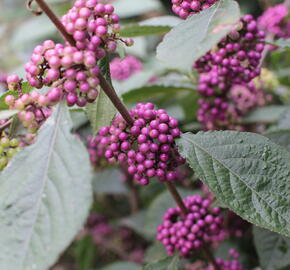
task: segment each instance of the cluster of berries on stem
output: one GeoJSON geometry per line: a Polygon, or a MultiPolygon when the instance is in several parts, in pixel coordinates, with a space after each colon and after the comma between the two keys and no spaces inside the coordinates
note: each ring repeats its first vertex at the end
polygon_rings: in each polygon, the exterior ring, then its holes
{"type": "Polygon", "coordinates": [[[134,176],[134,179],[144,185],[149,184],[149,179],[156,176],[161,181],[172,181],[176,180],[176,168],[180,165],[184,163],[184,159],[178,153],[174,140],[179,137],[181,133],[178,127],[178,121],[170,116],[162,109],[156,110],[151,102],[145,104],[139,103],[134,109],[130,110],[130,115],[133,120],[132,126],[127,123],[121,115],[117,115],[113,121],[111,126],[102,127],[99,133],[102,138],[99,143],[106,147],[105,156],[109,162],[113,163],[118,162],[125,164],[128,168],[128,173],[134,176]]]}
{"type": "Polygon", "coordinates": [[[204,197],[197,195],[192,195],[184,199],[183,202],[187,210],[186,215],[179,206],[167,210],[163,217],[163,223],[157,227],[157,240],[161,242],[166,248],[166,250],[169,255],[173,255],[176,250],[183,257],[188,257],[198,250],[202,249],[203,247],[211,245],[212,243],[222,241],[225,235],[222,227],[223,223],[223,217],[221,214],[221,209],[217,207],[211,207],[212,202],[204,197]]]}
{"type": "Polygon", "coordinates": [[[219,0],[171,0],[172,4],[172,8],[173,12],[179,16],[180,18],[185,19],[189,16],[193,14],[195,14],[203,10],[207,9],[219,0]]]}
{"type": "MultiPolygon", "coordinates": [[[[258,29],[257,23],[251,15],[244,15],[232,31],[218,44],[216,49],[209,52],[195,63],[194,67],[200,75],[199,80],[198,91],[202,98],[199,101],[198,120],[203,124],[205,129],[210,129],[229,128],[232,123],[247,112],[251,108],[257,105],[261,100],[254,97],[259,96],[260,89],[257,89],[251,81],[260,74],[260,63],[265,45],[265,33],[258,29]],[[246,101],[244,103],[245,107],[241,108],[241,104],[237,105],[239,101],[232,99],[237,88],[246,90],[242,92],[242,96],[246,101]]],[[[236,128],[233,124],[232,128],[236,128]]]]}

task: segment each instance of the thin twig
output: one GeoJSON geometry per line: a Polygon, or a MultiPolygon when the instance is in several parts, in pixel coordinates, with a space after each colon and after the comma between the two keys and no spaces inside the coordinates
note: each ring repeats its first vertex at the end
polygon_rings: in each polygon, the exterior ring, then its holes
{"type": "Polygon", "coordinates": [[[188,211],[180,195],[174,185],[170,182],[166,181],[165,184],[168,189],[172,195],[177,204],[180,208],[184,216],[186,216],[188,213],[188,211]]]}

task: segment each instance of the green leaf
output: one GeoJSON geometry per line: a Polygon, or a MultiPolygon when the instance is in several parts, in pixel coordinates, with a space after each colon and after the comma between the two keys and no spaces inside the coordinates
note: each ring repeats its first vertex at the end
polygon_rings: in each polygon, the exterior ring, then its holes
{"type": "Polygon", "coordinates": [[[267,43],[271,44],[278,47],[285,49],[290,49],[290,38],[286,39],[280,38],[281,39],[271,41],[267,41],[267,43]]]}
{"type": "Polygon", "coordinates": [[[256,123],[263,123],[268,124],[273,123],[279,120],[284,113],[288,110],[289,110],[289,106],[274,105],[270,105],[270,106],[258,108],[253,111],[249,114],[243,119],[243,123],[249,124],[256,123]]]}
{"type": "Polygon", "coordinates": [[[177,25],[182,22],[184,21],[178,17],[174,16],[159,16],[161,17],[156,17],[150,18],[139,23],[139,25],[157,26],[164,26],[173,27],[177,25]]]}
{"type": "Polygon", "coordinates": [[[60,255],[71,242],[82,227],[87,217],[92,200],[91,174],[88,154],[86,149],[77,137],[70,133],[72,124],[67,107],[63,103],[56,106],[52,116],[47,120],[40,130],[36,142],[32,145],[25,148],[17,154],[0,176],[0,222],[0,269],[11,270],[26,270],[31,269],[46,270],[53,265],[60,255]]]}
{"type": "Polygon", "coordinates": [[[9,118],[13,116],[19,112],[18,110],[4,110],[0,111],[0,120],[4,120],[9,118]]]}
{"type": "MultiPolygon", "coordinates": [[[[91,124],[93,130],[93,134],[96,134],[102,126],[106,126],[110,124],[116,113],[116,110],[114,106],[103,90],[101,90],[98,97],[94,103],[92,104],[88,104],[86,107],[86,111],[91,124]]],[[[105,77],[108,82],[111,83],[110,73],[109,66],[109,61],[108,57],[104,57],[106,58],[102,59],[100,64],[101,70],[105,77]]]]}
{"type": "Polygon", "coordinates": [[[169,256],[171,257],[167,257],[159,261],[148,264],[143,267],[143,270],[178,270],[179,258],[176,256],[169,256]]]}
{"type": "Polygon", "coordinates": [[[102,194],[100,193],[107,194],[125,194],[127,193],[127,189],[125,185],[121,182],[122,176],[122,174],[119,169],[115,168],[108,168],[106,169],[101,171],[95,172],[94,177],[94,189],[97,194],[102,194]]]}
{"type": "Polygon", "coordinates": [[[254,227],[253,234],[254,232],[254,238],[255,244],[259,257],[261,266],[265,270],[273,270],[280,269],[283,267],[290,265],[290,238],[281,235],[264,229],[258,227],[254,227]]]}
{"type": "Polygon", "coordinates": [[[168,26],[160,26],[144,25],[132,24],[134,25],[129,25],[125,27],[120,30],[120,36],[125,37],[133,37],[146,36],[153,35],[164,34],[170,31],[172,27],[168,26]]]}
{"type": "Polygon", "coordinates": [[[285,235],[290,236],[290,156],[288,152],[275,144],[265,137],[257,134],[231,131],[221,131],[217,132],[200,132],[195,135],[189,133],[182,135],[182,138],[178,140],[181,155],[185,158],[198,177],[205,183],[219,200],[243,218],[254,224],[285,235]]]}
{"type": "Polygon", "coordinates": [[[192,67],[193,62],[202,56],[218,43],[225,35],[231,31],[232,27],[239,19],[240,14],[239,7],[236,1],[230,0],[221,0],[210,8],[200,13],[191,16],[171,30],[165,37],[163,41],[157,48],[157,58],[167,63],[169,67],[180,69],[188,72],[192,67]]]}
{"type": "Polygon", "coordinates": [[[290,153],[290,129],[278,129],[274,131],[270,131],[266,133],[265,132],[265,136],[269,138],[270,140],[283,147],[285,147],[290,153]]]}
{"type": "Polygon", "coordinates": [[[157,97],[161,95],[173,96],[182,91],[186,91],[198,94],[197,93],[192,87],[183,85],[177,86],[171,86],[154,84],[152,85],[144,86],[142,87],[133,89],[123,94],[122,96],[125,102],[136,102],[147,99],[152,99],[153,97],[157,97]]]}
{"type": "Polygon", "coordinates": [[[163,244],[159,242],[155,242],[154,244],[147,249],[145,253],[145,257],[144,259],[147,263],[160,260],[166,257],[167,256],[166,251],[163,244]]]}
{"type": "Polygon", "coordinates": [[[134,263],[126,262],[117,262],[112,264],[111,264],[101,269],[102,270],[141,270],[141,267],[138,265],[134,263]]]}
{"type": "Polygon", "coordinates": [[[30,84],[27,82],[23,82],[22,85],[22,92],[24,93],[28,93],[32,91],[33,89],[32,85],[31,87],[30,84]]]}

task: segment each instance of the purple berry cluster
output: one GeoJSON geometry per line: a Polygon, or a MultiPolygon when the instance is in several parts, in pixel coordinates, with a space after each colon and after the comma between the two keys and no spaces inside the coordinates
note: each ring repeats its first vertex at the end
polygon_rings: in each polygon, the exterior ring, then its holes
{"type": "Polygon", "coordinates": [[[184,159],[179,155],[174,140],[179,137],[181,133],[178,127],[178,121],[167,114],[165,110],[161,109],[157,110],[154,109],[154,104],[150,103],[143,104],[139,103],[134,109],[130,110],[130,114],[134,121],[133,125],[129,126],[122,117],[121,115],[117,115],[113,121],[111,126],[102,127],[99,133],[102,137],[100,144],[106,147],[105,156],[110,163],[119,162],[128,166],[128,172],[136,180],[143,185],[149,184],[149,179],[156,176],[161,181],[172,181],[176,180],[176,168],[180,165],[184,163],[184,159]]]}
{"type": "Polygon", "coordinates": [[[184,257],[189,257],[192,253],[206,245],[210,245],[214,242],[222,241],[224,238],[224,233],[222,228],[223,222],[223,216],[220,215],[221,209],[217,207],[210,208],[212,203],[210,200],[198,195],[192,195],[183,200],[188,212],[186,216],[184,216],[179,207],[169,208],[163,216],[163,223],[157,227],[157,240],[161,242],[166,248],[168,254],[173,255],[175,250],[179,251],[180,255],[184,257]]]}
{"type": "Polygon", "coordinates": [[[180,18],[185,19],[189,16],[193,14],[195,14],[203,10],[207,9],[219,0],[171,0],[172,4],[172,8],[173,12],[179,16],[180,18]]]}
{"type": "MultiPolygon", "coordinates": [[[[198,102],[200,107],[198,114],[198,120],[203,123],[205,129],[210,129],[229,128],[230,124],[238,119],[241,111],[244,111],[248,108],[236,108],[235,101],[231,100],[231,94],[238,88],[243,87],[244,91],[248,93],[247,101],[255,96],[258,91],[251,82],[256,77],[260,74],[260,67],[259,65],[265,45],[265,36],[264,32],[258,30],[257,24],[252,15],[244,15],[239,23],[236,25],[234,30],[218,44],[215,50],[209,52],[198,60],[194,66],[200,75],[199,81],[198,92],[202,97],[198,102]],[[250,91],[245,91],[246,88],[250,91]]],[[[247,107],[254,107],[249,104],[243,104],[247,107]]]]}
{"type": "Polygon", "coordinates": [[[135,57],[133,56],[127,56],[123,59],[117,57],[112,60],[110,64],[111,78],[117,80],[122,81],[127,79],[131,77],[132,75],[137,73],[141,71],[143,66],[142,62],[135,57]]]}
{"type": "MultiPolygon", "coordinates": [[[[106,4],[106,1],[96,0],[77,0],[67,14],[62,17],[62,21],[68,33],[71,34],[76,42],[76,48],[79,50],[87,50],[95,52],[98,59],[103,58],[107,52],[111,53],[115,51],[117,47],[116,41],[119,40],[123,41],[117,36],[120,29],[119,21],[120,19],[118,15],[114,13],[114,7],[110,4],[106,4]]],[[[133,43],[132,39],[124,40],[125,45],[131,46],[133,43]]]]}
{"type": "Polygon", "coordinates": [[[284,4],[278,4],[278,5],[268,8],[258,19],[258,24],[259,28],[265,31],[265,32],[273,34],[275,38],[286,38],[290,37],[290,28],[289,11],[288,7],[284,4]]]}
{"type": "Polygon", "coordinates": [[[91,162],[95,168],[102,168],[108,164],[108,163],[105,157],[104,158],[104,154],[106,147],[102,144],[100,142],[102,138],[103,137],[97,134],[96,136],[88,136],[87,141],[88,150],[91,162]]]}
{"type": "MultiPolygon", "coordinates": [[[[215,259],[216,263],[220,266],[220,269],[225,270],[244,270],[245,268],[239,263],[238,259],[240,255],[239,254],[235,249],[230,249],[229,252],[230,257],[231,255],[232,260],[226,260],[219,258],[215,259]]],[[[216,268],[212,265],[209,266],[204,268],[199,269],[202,270],[215,270],[216,268]]]]}
{"type": "Polygon", "coordinates": [[[43,44],[36,47],[29,63],[25,64],[26,77],[31,86],[38,88],[45,86],[52,86],[47,95],[50,102],[57,102],[64,98],[66,99],[68,106],[78,105],[78,106],[82,107],[89,103],[94,102],[98,95],[99,78],[98,80],[99,70],[97,63],[98,57],[94,51],[81,51],[74,47],[57,44],[50,40],[46,40],[43,44]]]}

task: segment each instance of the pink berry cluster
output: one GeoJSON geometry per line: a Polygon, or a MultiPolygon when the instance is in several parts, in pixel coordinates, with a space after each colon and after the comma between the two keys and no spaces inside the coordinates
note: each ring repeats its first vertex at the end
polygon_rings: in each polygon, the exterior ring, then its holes
{"type": "Polygon", "coordinates": [[[21,111],[17,114],[19,119],[22,123],[25,128],[31,133],[35,133],[39,128],[42,123],[50,116],[52,112],[51,107],[54,103],[49,100],[48,94],[41,94],[36,91],[33,91],[29,93],[22,93],[21,85],[21,81],[17,75],[12,75],[7,77],[7,81],[9,89],[14,89],[19,96],[17,98],[13,95],[7,95],[5,98],[5,102],[9,107],[9,109],[21,111]]]}
{"type": "Polygon", "coordinates": [[[77,105],[81,107],[85,106],[88,103],[94,102],[98,95],[98,91],[99,81],[98,77],[99,73],[99,69],[97,63],[98,58],[95,52],[91,51],[81,51],[74,47],[70,46],[65,46],[61,44],[56,44],[50,40],[45,40],[43,44],[36,47],[29,63],[25,64],[26,77],[31,86],[38,88],[45,86],[52,86],[47,95],[49,101],[54,102],[60,101],[61,99],[65,98],[69,106],[77,105]]]}
{"type": "MultiPolygon", "coordinates": [[[[225,270],[244,270],[245,268],[239,263],[238,259],[240,255],[239,254],[235,249],[230,249],[229,252],[230,257],[231,255],[232,260],[226,260],[219,258],[215,259],[216,263],[220,266],[220,269],[225,270]]],[[[216,268],[212,265],[209,266],[204,268],[201,268],[201,270],[215,270],[216,268]]]]}
{"type": "Polygon", "coordinates": [[[172,8],[173,12],[179,16],[180,18],[185,19],[189,16],[193,14],[195,14],[203,10],[207,9],[219,0],[171,0],[172,4],[172,8]]]}
{"type": "Polygon", "coordinates": [[[265,32],[273,34],[275,38],[286,38],[290,37],[290,26],[289,11],[288,7],[284,4],[278,4],[278,5],[268,8],[258,19],[258,24],[259,28],[265,31],[265,32]]]}
{"type": "MultiPolygon", "coordinates": [[[[94,0],[77,0],[67,14],[62,17],[62,21],[68,33],[71,34],[76,42],[76,48],[79,50],[87,50],[95,52],[98,59],[103,58],[107,52],[111,53],[115,51],[117,47],[117,40],[121,40],[118,37],[118,33],[120,29],[119,21],[120,19],[118,15],[114,13],[114,7],[110,4],[106,4],[108,1],[94,0]]],[[[132,38],[124,41],[127,46],[132,45],[132,38]]]]}
{"type": "Polygon", "coordinates": [[[221,214],[221,209],[217,207],[211,208],[212,201],[199,195],[192,195],[183,200],[188,212],[185,217],[179,207],[177,207],[168,209],[163,217],[163,223],[157,227],[157,240],[161,242],[166,248],[166,250],[169,255],[173,255],[176,249],[182,257],[189,257],[192,253],[206,245],[206,246],[210,245],[214,242],[222,241],[224,238],[224,233],[222,228],[223,222],[223,217],[221,214]]]}
{"type": "Polygon", "coordinates": [[[106,147],[105,156],[109,162],[119,162],[125,164],[128,168],[128,172],[136,180],[143,185],[149,184],[149,179],[156,176],[161,181],[172,181],[176,180],[176,168],[180,165],[184,163],[184,160],[178,153],[174,140],[179,137],[181,133],[178,127],[178,121],[167,114],[163,109],[156,110],[153,103],[148,103],[144,104],[140,103],[134,109],[130,110],[130,114],[134,121],[133,125],[129,126],[122,117],[121,115],[117,115],[113,121],[111,126],[102,127],[99,133],[102,138],[100,144],[106,147]]]}
{"type": "MultiPolygon", "coordinates": [[[[218,44],[216,50],[209,52],[197,61],[194,66],[200,75],[199,81],[198,92],[202,97],[199,101],[200,108],[198,112],[198,120],[203,124],[205,129],[210,129],[229,128],[230,124],[241,116],[244,112],[257,103],[256,95],[260,96],[259,90],[250,82],[260,74],[260,61],[265,45],[265,36],[264,32],[258,30],[257,24],[252,15],[244,15],[241,20],[236,26],[234,30],[218,44]],[[231,98],[237,89],[243,89],[242,94],[244,100],[243,105],[235,106],[242,100],[232,100],[231,98]]],[[[236,128],[234,125],[232,128],[236,128]]]]}
{"type": "Polygon", "coordinates": [[[110,64],[111,77],[114,79],[121,81],[125,80],[131,77],[132,75],[137,73],[141,71],[143,66],[142,62],[139,60],[134,56],[127,56],[123,59],[117,57],[112,60],[110,64]]]}
{"type": "Polygon", "coordinates": [[[103,137],[98,134],[95,136],[88,136],[87,140],[87,144],[91,162],[95,168],[102,168],[108,164],[108,163],[105,157],[104,158],[104,153],[106,149],[106,147],[102,144],[100,142],[102,138],[103,137]]]}

